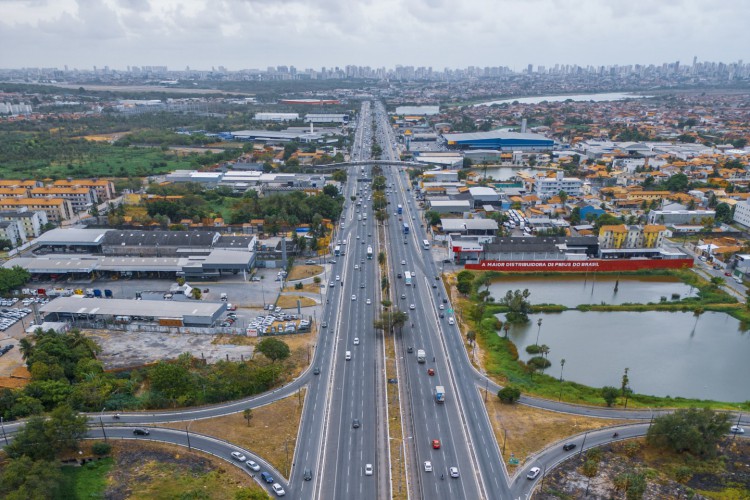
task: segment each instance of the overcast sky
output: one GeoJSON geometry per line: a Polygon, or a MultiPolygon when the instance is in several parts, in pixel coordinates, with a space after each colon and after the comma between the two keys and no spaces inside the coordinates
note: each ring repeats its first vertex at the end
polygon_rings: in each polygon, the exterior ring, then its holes
{"type": "Polygon", "coordinates": [[[431,67],[506,66],[519,70],[529,64],[550,66],[556,63],[595,65],[674,62],[690,65],[694,56],[703,61],[750,62],[750,0],[0,0],[0,68],[32,67],[89,68],[95,66],[123,69],[130,65],[165,65],[172,69],[208,69],[222,65],[231,70],[293,64],[297,69],[343,66],[348,64],[393,67],[398,64],[431,67]]]}

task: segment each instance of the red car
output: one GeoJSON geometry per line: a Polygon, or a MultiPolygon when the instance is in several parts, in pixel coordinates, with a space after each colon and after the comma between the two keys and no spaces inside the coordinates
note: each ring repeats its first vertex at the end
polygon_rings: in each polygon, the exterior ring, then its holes
{"type": "Polygon", "coordinates": [[[433,368],[429,368],[427,371],[428,375],[430,376],[434,376],[435,374],[435,370],[433,368]]]}
{"type": "Polygon", "coordinates": [[[433,440],[432,441],[432,445],[433,449],[440,449],[441,445],[440,440],[435,439],[433,440]]]}

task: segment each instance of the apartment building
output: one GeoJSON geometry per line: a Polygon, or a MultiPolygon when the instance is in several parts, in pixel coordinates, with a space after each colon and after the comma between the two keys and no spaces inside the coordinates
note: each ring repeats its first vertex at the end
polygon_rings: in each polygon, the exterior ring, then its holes
{"type": "Polygon", "coordinates": [[[0,211],[0,222],[11,221],[16,221],[19,225],[21,229],[21,241],[25,242],[33,238],[39,237],[42,233],[42,229],[48,222],[46,212],[29,210],[25,207],[22,207],[18,210],[10,210],[0,211]]]}
{"type": "Polygon", "coordinates": [[[561,190],[572,197],[582,196],[583,188],[583,180],[572,177],[564,177],[563,171],[558,171],[554,177],[538,178],[535,182],[535,192],[540,198],[545,199],[558,195],[561,190]]]}
{"type": "Polygon", "coordinates": [[[98,203],[98,198],[95,190],[88,187],[39,187],[30,190],[30,198],[50,198],[48,199],[61,198],[70,201],[72,207],[75,213],[88,211],[93,206],[98,203]]]}
{"type": "Polygon", "coordinates": [[[70,219],[74,214],[70,201],[60,198],[54,198],[50,199],[44,198],[28,198],[22,199],[6,198],[0,200],[0,210],[18,210],[23,208],[33,211],[42,211],[46,214],[48,221],[57,224],[70,219]]]}
{"type": "Polygon", "coordinates": [[[15,187],[0,187],[0,198],[15,198],[19,199],[28,197],[29,190],[24,187],[13,186],[15,187]]]}
{"type": "Polygon", "coordinates": [[[600,249],[633,249],[650,248],[654,249],[662,246],[664,234],[666,227],[661,225],[648,225],[644,226],[619,224],[621,225],[607,225],[600,228],[598,241],[600,249]]]}
{"type": "Polygon", "coordinates": [[[113,182],[108,180],[102,179],[93,180],[91,179],[70,179],[66,180],[60,180],[53,182],[52,187],[71,188],[87,188],[95,191],[98,202],[101,203],[115,198],[115,190],[113,182]]]}
{"type": "MultiPolygon", "coordinates": [[[[7,240],[10,244],[10,248],[16,247],[21,243],[21,239],[20,230],[18,222],[14,221],[0,221],[0,240],[7,240]]],[[[0,250],[4,250],[1,247],[0,250]]]]}

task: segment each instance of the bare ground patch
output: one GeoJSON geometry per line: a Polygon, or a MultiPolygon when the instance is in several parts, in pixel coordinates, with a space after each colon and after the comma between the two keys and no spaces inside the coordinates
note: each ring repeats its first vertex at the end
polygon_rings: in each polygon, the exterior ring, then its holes
{"type": "Polygon", "coordinates": [[[295,265],[287,277],[287,281],[293,281],[312,277],[323,273],[323,267],[316,265],[295,265]]]}

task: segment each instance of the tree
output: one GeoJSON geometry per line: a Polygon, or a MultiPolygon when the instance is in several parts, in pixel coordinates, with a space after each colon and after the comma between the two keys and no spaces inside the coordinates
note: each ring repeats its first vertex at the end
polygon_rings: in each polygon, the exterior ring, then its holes
{"type": "Polygon", "coordinates": [[[516,387],[510,386],[506,386],[499,390],[497,394],[498,398],[504,403],[510,404],[514,403],[520,399],[521,393],[520,389],[516,387]]]}
{"type": "Polygon", "coordinates": [[[161,361],[149,369],[148,374],[151,390],[162,394],[167,398],[171,400],[176,400],[185,396],[193,389],[193,378],[187,367],[182,364],[170,362],[161,361]]]}
{"type": "Polygon", "coordinates": [[[10,500],[58,498],[61,492],[63,477],[59,464],[42,460],[34,460],[26,455],[7,462],[0,476],[0,497],[10,500]]]}
{"type": "Polygon", "coordinates": [[[408,314],[403,311],[385,311],[381,313],[380,317],[373,322],[373,327],[378,330],[386,331],[390,329],[391,331],[396,328],[401,329],[408,320],[409,318],[408,314]]]}
{"type": "Polygon", "coordinates": [[[463,158],[463,165],[462,163],[463,168],[471,168],[473,165],[473,161],[469,158],[465,158],[467,157],[463,158]]]}
{"type": "Polygon", "coordinates": [[[462,294],[464,295],[468,295],[471,291],[472,286],[470,281],[459,281],[456,286],[457,291],[462,294]]]}
{"type": "Polygon", "coordinates": [[[673,175],[666,181],[665,186],[667,189],[673,192],[682,192],[687,191],[689,184],[689,179],[686,174],[682,173],[677,174],[673,175]]]}
{"type": "Polygon", "coordinates": [[[6,447],[6,451],[11,458],[19,458],[24,455],[34,460],[51,460],[61,451],[65,449],[76,449],[79,442],[87,432],[87,417],[76,412],[66,404],[60,406],[54,410],[48,419],[39,416],[31,417],[23,427],[17,432],[14,440],[6,447]]]}
{"type": "Polygon", "coordinates": [[[200,288],[196,287],[195,287],[191,289],[191,294],[194,300],[200,300],[202,297],[202,292],[200,288]]]}
{"type": "Polygon", "coordinates": [[[616,401],[619,395],[619,389],[615,387],[611,386],[606,386],[601,388],[601,396],[605,401],[608,407],[611,407],[616,401]]]}
{"type": "Polygon", "coordinates": [[[568,195],[564,190],[560,190],[558,194],[558,196],[561,200],[561,202],[564,206],[569,196],[568,195]]]}
{"type": "Polygon", "coordinates": [[[342,169],[343,170],[337,170],[332,173],[332,179],[337,182],[341,183],[346,182],[347,176],[347,175],[346,171],[342,169]]]}
{"type": "Polygon", "coordinates": [[[679,453],[687,452],[702,457],[712,457],[716,455],[718,443],[727,431],[729,426],[729,416],[725,413],[721,413],[708,409],[692,409],[680,410],[655,418],[647,433],[647,444],[679,453]]]}
{"type": "Polygon", "coordinates": [[[250,423],[250,422],[253,417],[252,409],[248,408],[243,410],[243,417],[246,421],[248,428],[250,423]]]}
{"type": "Polygon", "coordinates": [[[730,206],[726,203],[718,203],[715,208],[716,215],[715,216],[716,220],[726,223],[732,223],[732,215],[730,206]]]}
{"type": "Polygon", "coordinates": [[[530,295],[529,289],[522,290],[518,289],[514,291],[508,290],[506,294],[499,302],[501,305],[505,306],[510,310],[506,314],[506,322],[514,323],[524,323],[528,322],[528,314],[531,309],[531,303],[527,300],[530,295]]]}
{"type": "Polygon", "coordinates": [[[386,260],[386,257],[385,252],[381,251],[378,254],[378,262],[380,265],[384,265],[386,260]]]}
{"type": "Polygon", "coordinates": [[[273,338],[265,338],[256,346],[256,350],[275,363],[275,361],[287,359],[290,355],[290,350],[288,345],[283,341],[273,338]]]}
{"type": "Polygon", "coordinates": [[[324,194],[332,198],[335,198],[339,196],[339,192],[338,188],[334,185],[330,184],[326,184],[322,190],[323,194],[324,194]]]}
{"type": "Polygon", "coordinates": [[[425,219],[428,223],[430,225],[434,226],[439,224],[441,219],[440,215],[438,212],[431,210],[427,211],[426,211],[424,215],[425,219]]]}

